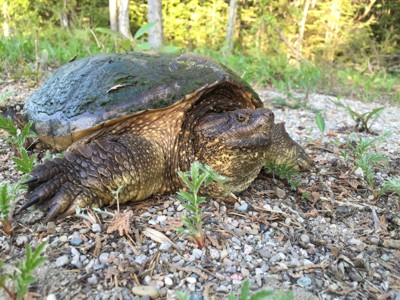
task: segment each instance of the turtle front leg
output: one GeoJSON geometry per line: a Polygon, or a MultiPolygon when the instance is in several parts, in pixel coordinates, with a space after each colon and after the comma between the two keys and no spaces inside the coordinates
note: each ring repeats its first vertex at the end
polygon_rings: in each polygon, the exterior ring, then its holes
{"type": "Polygon", "coordinates": [[[301,146],[292,139],[286,131],[284,123],[279,123],[274,126],[272,137],[272,141],[271,145],[268,149],[264,155],[266,162],[275,162],[278,164],[285,164],[293,166],[297,166],[303,169],[308,170],[313,166],[313,162],[301,146]]]}
{"type": "Polygon", "coordinates": [[[32,177],[26,181],[29,190],[25,197],[29,200],[21,206],[17,213],[35,204],[39,204],[40,208],[50,209],[46,218],[47,222],[62,214],[63,215],[74,213],[77,207],[101,207],[114,204],[116,200],[115,191],[119,190],[118,199],[121,204],[131,200],[142,200],[160,191],[163,184],[162,180],[165,166],[164,150],[157,144],[142,137],[126,134],[118,136],[108,136],[90,141],[85,141],[74,144],[65,152],[64,158],[58,158],[44,163],[31,173],[32,177]]]}

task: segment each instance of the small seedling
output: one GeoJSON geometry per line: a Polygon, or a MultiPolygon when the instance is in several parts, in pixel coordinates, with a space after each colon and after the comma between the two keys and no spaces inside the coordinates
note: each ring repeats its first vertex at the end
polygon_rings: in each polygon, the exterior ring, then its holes
{"type": "Polygon", "coordinates": [[[31,172],[34,168],[35,167],[34,164],[36,157],[36,155],[34,154],[30,156],[29,157],[25,148],[20,148],[19,151],[21,158],[16,157],[12,158],[12,159],[17,166],[16,167],[17,170],[27,174],[31,173],[31,172]]]}
{"type": "MultiPolygon", "coordinates": [[[[30,245],[27,245],[26,250],[26,256],[24,260],[20,262],[13,274],[4,274],[0,279],[0,286],[4,289],[11,299],[23,299],[25,294],[28,292],[28,288],[30,284],[35,282],[36,278],[32,274],[35,269],[40,265],[46,261],[46,259],[40,256],[48,243],[44,242],[39,245],[35,251],[32,251],[30,245]],[[14,293],[12,289],[6,287],[6,280],[10,280],[16,288],[16,293],[14,293]]],[[[0,261],[0,270],[4,262],[0,261]]]]}
{"type": "Polygon", "coordinates": [[[374,187],[374,166],[378,165],[387,161],[387,157],[381,154],[368,152],[368,153],[363,154],[362,156],[355,160],[356,167],[362,169],[364,173],[364,176],[372,192],[376,191],[375,190],[374,187]]]}
{"type": "Polygon", "coordinates": [[[206,200],[206,196],[199,196],[200,189],[207,187],[214,182],[217,184],[224,190],[224,183],[227,179],[225,177],[220,175],[214,171],[211,167],[204,165],[199,162],[194,162],[188,172],[178,172],[179,176],[186,186],[186,190],[181,189],[178,193],[178,198],[181,203],[192,215],[184,216],[183,215],[182,220],[184,227],[178,228],[178,233],[187,235],[193,237],[200,248],[202,248],[204,244],[204,236],[202,228],[202,212],[199,205],[206,200]]]}
{"type": "Polygon", "coordinates": [[[278,164],[275,162],[269,162],[265,164],[265,169],[266,173],[272,173],[274,177],[276,175],[279,179],[284,180],[286,180],[292,190],[296,190],[301,180],[300,176],[301,176],[299,171],[295,166],[286,164],[278,164]]]}
{"type": "Polygon", "coordinates": [[[5,183],[3,183],[0,187],[0,212],[1,220],[8,220],[8,216],[11,208],[11,204],[10,203],[13,197],[12,196],[9,192],[9,186],[7,182],[5,183]]]}
{"type": "Polygon", "coordinates": [[[237,297],[236,298],[232,292],[228,297],[228,300],[262,300],[266,299],[285,300],[290,300],[294,298],[290,292],[286,293],[280,292],[282,291],[274,292],[273,290],[269,290],[263,289],[253,292],[251,292],[251,287],[250,282],[249,280],[245,280],[242,285],[239,296],[237,297]]]}
{"type": "Polygon", "coordinates": [[[21,130],[16,126],[13,123],[11,117],[8,116],[7,119],[1,116],[0,117],[0,128],[4,129],[9,135],[6,139],[19,153],[21,148],[23,148],[26,142],[27,138],[33,137],[32,138],[36,137],[36,134],[31,130],[32,122],[28,122],[21,130]]]}
{"type": "Polygon", "coordinates": [[[385,107],[379,107],[367,112],[363,113],[356,112],[356,111],[352,109],[349,105],[344,104],[337,100],[338,101],[332,101],[335,105],[340,106],[346,109],[350,116],[356,123],[356,127],[357,131],[371,133],[371,127],[372,125],[380,115],[385,107]]]}
{"type": "Polygon", "coordinates": [[[321,114],[317,112],[316,114],[315,112],[315,120],[318,128],[323,135],[325,132],[325,120],[321,114]]]}
{"type": "Polygon", "coordinates": [[[382,188],[379,192],[379,195],[382,195],[388,191],[392,191],[394,193],[398,195],[398,196],[400,200],[400,177],[398,178],[392,178],[385,182],[384,186],[382,188]]]}

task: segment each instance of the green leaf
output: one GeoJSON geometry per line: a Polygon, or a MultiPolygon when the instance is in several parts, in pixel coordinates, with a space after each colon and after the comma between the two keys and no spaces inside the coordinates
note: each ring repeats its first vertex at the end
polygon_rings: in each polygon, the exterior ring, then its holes
{"type": "Polygon", "coordinates": [[[317,113],[315,115],[315,119],[317,126],[322,134],[324,134],[325,130],[325,120],[322,116],[321,114],[317,113]]]}
{"type": "Polygon", "coordinates": [[[261,290],[256,292],[251,295],[249,300],[265,300],[265,299],[274,295],[274,293],[273,291],[265,290],[261,290]]]}
{"type": "Polygon", "coordinates": [[[249,280],[245,280],[242,285],[239,297],[239,300],[247,300],[249,296],[250,292],[250,282],[249,280]]]}
{"type": "Polygon", "coordinates": [[[117,36],[118,34],[118,33],[108,28],[98,27],[99,28],[95,28],[95,31],[102,33],[109,34],[107,35],[113,36],[117,36]]]}
{"type": "Polygon", "coordinates": [[[134,36],[134,39],[137,39],[143,35],[147,32],[154,26],[156,25],[158,21],[153,21],[155,22],[150,22],[146,24],[145,24],[138,29],[134,36]]]}

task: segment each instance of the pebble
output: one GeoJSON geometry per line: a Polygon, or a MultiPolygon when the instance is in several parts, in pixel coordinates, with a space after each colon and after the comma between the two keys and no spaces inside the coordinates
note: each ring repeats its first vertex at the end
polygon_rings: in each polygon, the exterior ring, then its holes
{"type": "Polygon", "coordinates": [[[270,258],[270,263],[273,264],[280,261],[284,260],[286,258],[285,254],[281,253],[278,253],[276,254],[270,258]]]}
{"type": "Polygon", "coordinates": [[[286,192],[282,189],[278,187],[275,187],[274,190],[276,196],[280,199],[284,199],[286,196],[286,192]]]}
{"type": "Polygon", "coordinates": [[[181,204],[180,203],[176,209],[179,213],[180,212],[184,210],[184,206],[181,204]]]}
{"type": "Polygon", "coordinates": [[[29,240],[27,236],[25,235],[19,235],[18,237],[17,235],[16,241],[15,241],[18,246],[21,246],[27,244],[29,240]]]}
{"type": "Polygon", "coordinates": [[[47,225],[47,232],[50,234],[56,234],[56,227],[54,222],[48,222],[47,225]]]}
{"type": "Polygon", "coordinates": [[[69,262],[70,261],[68,256],[66,255],[65,255],[58,257],[56,260],[56,265],[57,267],[61,267],[67,265],[69,262]]]}
{"type": "Polygon", "coordinates": [[[303,277],[302,277],[297,280],[297,285],[298,283],[301,287],[302,286],[307,289],[312,289],[313,286],[311,278],[310,278],[306,276],[305,276],[303,277]]]}
{"type": "Polygon", "coordinates": [[[310,237],[306,234],[301,234],[300,237],[301,242],[304,242],[302,243],[306,244],[310,243],[310,237]]]}
{"type": "Polygon", "coordinates": [[[92,224],[92,231],[96,233],[99,232],[101,232],[101,226],[99,224],[95,223],[96,224],[92,224]]]}
{"type": "Polygon", "coordinates": [[[189,300],[202,300],[204,299],[202,293],[198,292],[194,292],[190,294],[189,300]]]}
{"type": "Polygon", "coordinates": [[[106,252],[104,252],[100,254],[98,260],[99,258],[99,261],[103,264],[108,264],[108,262],[110,254],[106,252]]]}
{"type": "Polygon", "coordinates": [[[189,284],[195,284],[197,281],[197,279],[193,277],[189,276],[191,277],[187,277],[186,280],[189,284]]]}
{"type": "Polygon", "coordinates": [[[173,280],[170,278],[172,277],[166,276],[164,279],[165,286],[169,287],[173,285],[173,280]]]}
{"type": "Polygon", "coordinates": [[[60,236],[60,242],[64,242],[63,243],[68,241],[68,237],[64,235],[60,236]]]}
{"type": "Polygon", "coordinates": [[[136,286],[132,288],[132,292],[134,295],[141,296],[148,296],[152,299],[156,299],[158,298],[160,294],[158,288],[157,288],[153,286],[149,286],[139,285],[141,286],[136,286]]]}
{"type": "Polygon", "coordinates": [[[140,255],[135,258],[135,261],[136,263],[141,265],[144,264],[147,259],[147,256],[143,254],[140,255]]]}
{"type": "Polygon", "coordinates": [[[221,255],[220,256],[220,251],[216,249],[212,248],[210,250],[210,256],[213,260],[217,260],[219,259],[221,255]]]}
{"type": "Polygon", "coordinates": [[[49,294],[46,298],[46,300],[57,300],[57,298],[55,294],[49,294]]]}
{"type": "Polygon", "coordinates": [[[193,248],[192,254],[194,255],[195,259],[200,259],[202,257],[203,253],[203,251],[197,248],[195,248],[194,250],[193,248]]]}
{"type": "Polygon", "coordinates": [[[93,276],[90,276],[87,280],[88,283],[92,285],[97,285],[99,280],[98,279],[96,275],[94,274],[91,275],[93,276]]]}
{"type": "Polygon", "coordinates": [[[162,242],[159,247],[160,251],[164,252],[168,252],[171,248],[172,247],[171,243],[167,242],[162,242]]]}
{"type": "Polygon", "coordinates": [[[245,213],[248,212],[249,206],[246,202],[242,202],[242,204],[239,204],[241,205],[235,207],[235,211],[236,209],[237,211],[245,213]]]}
{"type": "Polygon", "coordinates": [[[83,242],[83,240],[79,237],[75,236],[70,240],[70,244],[73,246],[78,246],[82,244],[83,242]]]}
{"type": "Polygon", "coordinates": [[[389,261],[390,257],[386,254],[384,254],[380,257],[381,259],[382,260],[386,262],[389,261]]]}

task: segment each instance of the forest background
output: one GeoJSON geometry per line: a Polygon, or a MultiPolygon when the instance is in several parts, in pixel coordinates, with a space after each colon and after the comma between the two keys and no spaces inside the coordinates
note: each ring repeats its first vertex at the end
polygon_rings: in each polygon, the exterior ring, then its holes
{"type": "Polygon", "coordinates": [[[99,53],[150,50],[155,44],[147,42],[149,27],[162,25],[162,45],[157,46],[161,51],[174,52],[196,52],[212,57],[229,66],[256,88],[274,87],[290,96],[293,91],[309,93],[315,91],[341,96],[346,96],[371,101],[388,100],[394,103],[400,103],[400,1],[370,0],[255,0],[251,1],[241,0],[176,0],[162,1],[162,23],[150,22],[149,6],[154,4],[154,0],[119,1],[117,6],[127,2],[128,34],[118,33],[119,29],[110,24],[110,8],[116,0],[16,0],[10,1],[0,0],[2,34],[0,42],[0,81],[20,79],[36,84],[54,68],[68,61],[99,53]]]}

